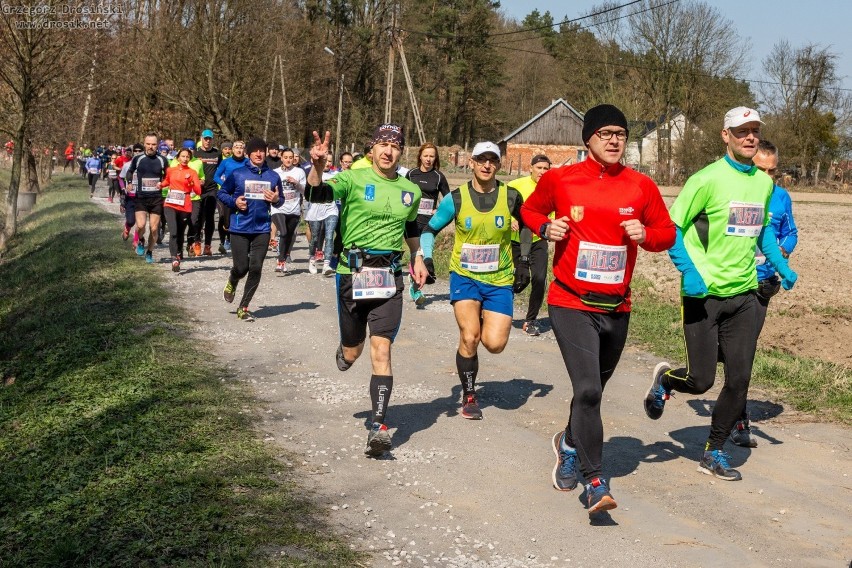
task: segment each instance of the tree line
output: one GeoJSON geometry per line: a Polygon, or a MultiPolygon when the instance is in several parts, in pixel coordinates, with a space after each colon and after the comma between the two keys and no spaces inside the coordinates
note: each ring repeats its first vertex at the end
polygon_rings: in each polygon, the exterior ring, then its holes
{"type": "Polygon", "coordinates": [[[682,111],[693,126],[684,142],[660,157],[667,172],[694,171],[718,155],[721,116],[729,107],[752,105],[764,112],[767,133],[781,149],[783,162],[808,172],[849,152],[850,98],[837,77],[837,54],[819,44],[779,42],[765,62],[750,61],[751,45],[736,33],[736,24],[706,2],[691,0],[608,1],[569,21],[557,22],[550,13],[533,10],[520,22],[506,16],[493,0],[119,0],[107,4],[111,14],[85,13],[96,3],[80,0],[10,0],[0,16],[0,133],[16,142],[4,235],[15,232],[13,193],[38,178],[27,155],[39,148],[63,148],[68,141],[93,145],[133,143],[149,130],[176,138],[197,136],[202,128],[212,128],[220,138],[234,139],[263,134],[292,146],[306,147],[313,129],[335,130],[342,84],[343,107],[339,145],[359,149],[374,125],[388,117],[405,126],[410,143],[417,144],[412,95],[419,109],[425,138],[441,146],[469,146],[480,139],[499,139],[560,97],[582,112],[601,101],[616,104],[626,112],[636,136],[650,123],[662,123],[682,111]],[[747,82],[748,67],[763,68],[770,84],[747,82]],[[411,79],[411,94],[399,63],[404,56],[411,79]],[[77,23],[60,28],[54,22],[77,23]]]}

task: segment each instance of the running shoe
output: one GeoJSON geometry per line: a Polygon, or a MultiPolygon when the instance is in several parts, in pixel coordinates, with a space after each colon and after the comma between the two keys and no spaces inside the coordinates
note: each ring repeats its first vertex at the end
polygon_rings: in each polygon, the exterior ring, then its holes
{"type": "Polygon", "coordinates": [[[254,322],[255,318],[249,310],[247,306],[245,307],[240,307],[237,311],[237,315],[238,319],[248,322],[254,322]]]}
{"type": "Polygon", "coordinates": [[[274,268],[275,272],[279,272],[282,273],[286,272],[286,262],[282,261],[277,261],[276,267],[274,268]]]}
{"type": "Polygon", "coordinates": [[[416,283],[412,280],[409,287],[409,294],[411,298],[417,306],[422,306],[426,302],[426,298],[420,289],[417,287],[416,283]]]}
{"type": "Polygon", "coordinates": [[[211,245],[205,245],[203,251],[203,255],[206,256],[212,256],[212,250],[211,245]]]}
{"type": "Polygon", "coordinates": [[[648,391],[644,400],[644,405],[645,411],[648,417],[654,420],[658,419],[662,416],[666,402],[670,397],[670,391],[666,390],[662,383],[662,377],[664,373],[671,369],[670,364],[663,362],[659,362],[655,367],[652,374],[653,378],[652,384],[648,391]]]}
{"type": "Polygon", "coordinates": [[[552,480],[554,488],[561,491],[569,491],[575,489],[578,483],[577,476],[577,464],[578,456],[577,452],[574,448],[570,448],[565,442],[565,430],[555,433],[552,439],[552,447],[557,459],[552,474],[552,480]]]}
{"type": "Polygon", "coordinates": [[[154,261],[152,253],[152,251],[146,251],[145,254],[145,262],[151,265],[154,261]]]}
{"type": "Polygon", "coordinates": [[[223,294],[224,300],[229,303],[233,303],[235,296],[236,287],[228,280],[224,289],[223,294]]]}
{"type": "Polygon", "coordinates": [[[371,457],[380,457],[392,448],[391,436],[386,425],[374,422],[368,435],[365,454],[371,457]]]}
{"type": "Polygon", "coordinates": [[[598,513],[616,508],[618,506],[609,491],[606,482],[600,478],[596,478],[586,485],[586,489],[588,502],[588,515],[592,516],[598,513]]]}
{"type": "Polygon", "coordinates": [[[739,446],[744,447],[754,448],[758,446],[758,441],[751,435],[750,422],[747,418],[746,420],[738,420],[731,432],[730,437],[733,443],[739,446]]]}
{"type": "Polygon", "coordinates": [[[697,470],[708,475],[712,475],[723,480],[734,481],[742,479],[740,472],[730,467],[728,460],[730,456],[722,450],[713,450],[711,451],[705,451],[702,458],[699,463],[697,470]]]}
{"type": "Polygon", "coordinates": [[[220,243],[219,247],[218,248],[218,253],[224,255],[228,252],[227,251],[223,243],[220,243]]]}
{"type": "Polygon", "coordinates": [[[125,226],[122,233],[122,239],[126,241],[127,240],[128,240],[130,232],[128,227],[125,226]]]}
{"type": "Polygon", "coordinates": [[[464,418],[472,420],[479,420],[483,417],[475,396],[473,393],[468,395],[464,395],[464,400],[461,411],[461,414],[464,418]]]}
{"type": "Polygon", "coordinates": [[[193,244],[189,243],[187,243],[187,256],[188,258],[192,258],[196,256],[195,251],[193,244]]]}
{"type": "Polygon", "coordinates": [[[339,344],[336,354],[336,360],[337,366],[340,371],[347,371],[351,367],[354,362],[350,362],[345,359],[343,352],[343,348],[342,344],[339,344]]]}
{"type": "Polygon", "coordinates": [[[231,250],[231,244],[229,239],[226,239],[223,245],[222,245],[226,252],[230,252],[231,250]]]}
{"type": "Polygon", "coordinates": [[[138,244],[140,239],[139,234],[138,232],[134,230],[133,235],[133,245],[134,247],[138,244]]]}
{"type": "Polygon", "coordinates": [[[202,253],[202,247],[200,242],[195,242],[193,245],[193,256],[198,257],[200,257],[202,253]]]}
{"type": "Polygon", "coordinates": [[[140,238],[137,243],[136,246],[136,254],[140,256],[142,256],[145,254],[145,250],[144,239],[140,238]]]}
{"type": "Polygon", "coordinates": [[[332,276],[335,272],[334,269],[331,268],[329,260],[324,260],[323,263],[322,275],[328,277],[332,276]]]}
{"type": "Polygon", "coordinates": [[[309,272],[312,274],[316,274],[318,273],[317,264],[317,260],[316,256],[311,256],[309,259],[309,272]]]}
{"type": "Polygon", "coordinates": [[[285,259],[285,260],[288,264],[292,264],[293,262],[292,257],[288,254],[285,259]]]}
{"type": "Polygon", "coordinates": [[[540,330],[536,321],[534,320],[529,320],[524,322],[522,329],[527,335],[532,336],[540,336],[540,330]]]}
{"type": "Polygon", "coordinates": [[[323,261],[324,259],[324,253],[321,251],[317,251],[316,256],[317,261],[323,261]]]}
{"type": "Polygon", "coordinates": [[[269,248],[269,250],[273,250],[277,248],[278,244],[278,243],[277,239],[271,239],[268,246],[269,248]]]}
{"type": "Polygon", "coordinates": [[[175,257],[172,262],[172,268],[173,272],[179,272],[180,270],[180,260],[176,257],[175,257]]]}
{"type": "Polygon", "coordinates": [[[113,203],[114,201],[115,200],[111,197],[109,197],[107,201],[109,202],[107,203],[113,203]]]}

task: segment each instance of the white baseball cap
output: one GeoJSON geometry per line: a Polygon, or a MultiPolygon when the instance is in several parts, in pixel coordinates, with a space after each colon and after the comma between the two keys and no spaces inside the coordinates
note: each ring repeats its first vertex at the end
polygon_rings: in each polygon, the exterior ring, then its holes
{"type": "Polygon", "coordinates": [[[472,151],[471,156],[475,158],[485,153],[491,153],[497,156],[498,159],[501,159],[501,155],[499,147],[495,143],[486,141],[487,142],[480,142],[475,145],[472,151]]]}
{"type": "Polygon", "coordinates": [[[724,129],[735,128],[750,122],[757,122],[763,124],[757,111],[748,107],[740,106],[730,110],[725,114],[724,121],[724,129]]]}

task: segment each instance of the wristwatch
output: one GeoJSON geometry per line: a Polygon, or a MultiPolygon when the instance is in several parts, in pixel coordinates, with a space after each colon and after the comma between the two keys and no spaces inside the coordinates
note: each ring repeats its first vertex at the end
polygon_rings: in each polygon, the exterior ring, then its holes
{"type": "Polygon", "coordinates": [[[552,224],[549,222],[544,222],[540,227],[539,231],[539,235],[542,239],[547,240],[548,240],[546,234],[548,227],[552,224]]]}

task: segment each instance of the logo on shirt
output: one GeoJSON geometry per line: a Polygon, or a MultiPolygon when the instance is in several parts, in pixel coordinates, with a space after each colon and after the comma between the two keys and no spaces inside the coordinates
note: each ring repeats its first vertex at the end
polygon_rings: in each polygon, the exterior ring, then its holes
{"type": "Polygon", "coordinates": [[[371,201],[371,202],[375,200],[375,186],[371,184],[370,185],[366,185],[365,190],[365,195],[364,197],[366,201],[371,201]]]}
{"type": "Polygon", "coordinates": [[[401,200],[402,204],[406,207],[411,207],[413,203],[414,196],[413,192],[403,191],[401,195],[401,200]]]}
{"type": "Polygon", "coordinates": [[[625,208],[619,208],[619,213],[620,215],[631,216],[634,214],[634,208],[632,207],[629,207],[625,208]]]}
{"type": "Polygon", "coordinates": [[[497,228],[503,228],[505,224],[505,220],[504,216],[495,216],[495,224],[497,228]]]}
{"type": "Polygon", "coordinates": [[[465,229],[470,230],[472,227],[472,219],[471,217],[467,217],[464,219],[464,223],[465,229]]]}
{"type": "Polygon", "coordinates": [[[584,216],[584,206],[571,206],[570,211],[570,215],[572,220],[576,222],[580,222],[584,216]]]}

